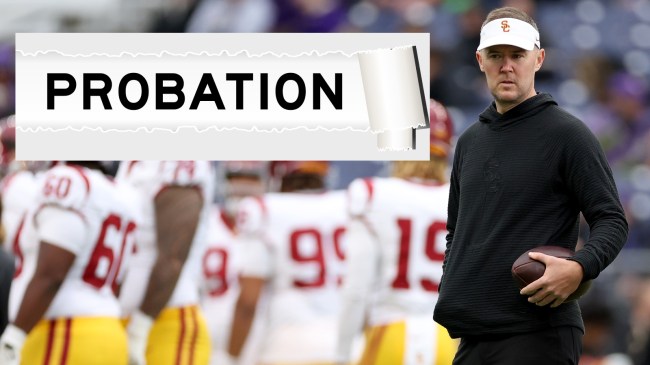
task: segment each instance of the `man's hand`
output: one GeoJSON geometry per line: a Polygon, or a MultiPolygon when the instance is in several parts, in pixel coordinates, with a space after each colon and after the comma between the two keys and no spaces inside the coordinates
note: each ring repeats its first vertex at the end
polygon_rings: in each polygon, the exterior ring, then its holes
{"type": "Polygon", "coordinates": [[[135,311],[131,317],[127,328],[129,355],[129,365],[146,365],[146,349],[149,333],[153,323],[153,319],[147,315],[139,311],[135,311]]]}
{"type": "Polygon", "coordinates": [[[0,339],[0,365],[20,365],[20,354],[27,335],[23,330],[12,324],[6,327],[5,331],[0,339]]]}
{"type": "Polygon", "coordinates": [[[530,258],[541,262],[547,266],[543,276],[522,289],[519,294],[531,296],[527,300],[539,306],[545,306],[549,304],[554,308],[562,304],[566,298],[576,290],[582,281],[584,273],[581,265],[574,261],[547,255],[537,252],[528,253],[530,258]]]}

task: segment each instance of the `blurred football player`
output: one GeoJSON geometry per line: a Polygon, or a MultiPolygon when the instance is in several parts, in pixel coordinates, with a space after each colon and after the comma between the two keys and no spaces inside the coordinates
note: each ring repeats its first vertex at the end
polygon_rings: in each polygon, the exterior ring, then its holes
{"type": "Polygon", "coordinates": [[[16,133],[15,128],[15,116],[12,115],[0,120],[0,142],[2,148],[0,152],[0,178],[3,178],[13,172],[22,169],[20,162],[15,160],[15,137],[16,133]]]}
{"type": "Polygon", "coordinates": [[[221,189],[224,197],[223,212],[233,226],[234,225],[239,205],[244,198],[250,196],[261,196],[265,191],[265,184],[267,180],[268,171],[268,163],[259,161],[223,161],[220,165],[223,175],[223,183],[221,189]]]}
{"type": "Polygon", "coordinates": [[[360,179],[353,181],[348,188],[348,207],[351,217],[346,236],[348,270],[345,279],[343,307],[339,321],[338,360],[341,364],[349,363],[352,340],[366,326],[366,345],[360,363],[374,365],[427,364],[434,365],[451,364],[457,347],[444,328],[434,323],[431,318],[437,298],[445,246],[448,189],[447,178],[447,162],[453,131],[451,121],[444,106],[432,100],[430,104],[430,161],[394,161],[392,177],[360,179]]]}
{"type": "Polygon", "coordinates": [[[139,365],[193,364],[208,365],[210,353],[210,342],[205,320],[199,308],[200,262],[206,239],[210,207],[212,201],[214,177],[212,165],[207,161],[127,161],[120,165],[116,179],[125,182],[136,189],[142,220],[132,265],[121,289],[120,301],[129,321],[127,327],[130,364],[139,365]]]}
{"type": "Polygon", "coordinates": [[[106,177],[99,162],[88,161],[60,164],[47,171],[38,189],[35,204],[21,222],[14,239],[13,247],[17,264],[10,296],[10,324],[0,339],[0,365],[26,364],[122,364],[127,365],[127,337],[120,320],[120,307],[114,289],[121,277],[134,243],[137,224],[136,213],[127,191],[106,177]]]}
{"type": "MultiPolygon", "coordinates": [[[[259,196],[263,194],[266,171],[266,163],[254,161],[224,161],[219,164],[219,169],[224,182],[220,185],[224,196],[224,203],[222,207],[216,205],[212,206],[209,224],[207,246],[202,258],[202,287],[201,306],[205,314],[212,344],[212,352],[210,364],[214,365],[223,364],[231,327],[234,308],[239,292],[237,261],[239,253],[238,248],[234,243],[236,235],[235,218],[238,207],[242,199],[248,196],[259,196]]],[[[242,356],[241,363],[254,364],[251,351],[247,349],[242,356]]]]}
{"type": "Polygon", "coordinates": [[[3,126],[0,132],[0,140],[2,151],[0,158],[0,171],[2,176],[2,180],[0,184],[0,193],[2,204],[2,217],[3,241],[6,247],[10,249],[14,241],[18,227],[27,211],[34,203],[38,190],[38,184],[35,174],[29,170],[26,162],[15,161],[15,127],[13,123],[13,117],[9,117],[4,121],[0,122],[3,126]]]}
{"type": "Polygon", "coordinates": [[[6,252],[11,252],[18,243],[16,239],[16,233],[29,208],[34,205],[38,189],[36,176],[27,169],[27,163],[15,161],[15,131],[14,116],[10,116],[0,121],[0,147],[2,148],[0,156],[0,175],[3,179],[0,183],[0,240],[5,248],[0,253],[2,264],[0,268],[0,333],[3,331],[8,321],[8,305],[10,287],[14,273],[14,258],[6,252]]]}
{"type": "Polygon", "coordinates": [[[277,178],[281,180],[280,193],[269,193],[261,198],[243,200],[238,217],[239,239],[237,244],[241,246],[242,262],[239,297],[237,301],[228,351],[234,357],[230,360],[235,363],[246,341],[263,291],[267,311],[266,326],[259,354],[259,364],[333,364],[335,360],[336,334],[336,320],[339,310],[339,281],[341,274],[343,254],[340,245],[346,218],[344,192],[324,192],[325,184],[324,180],[329,166],[327,162],[305,161],[301,162],[271,162],[271,179],[277,178]]]}

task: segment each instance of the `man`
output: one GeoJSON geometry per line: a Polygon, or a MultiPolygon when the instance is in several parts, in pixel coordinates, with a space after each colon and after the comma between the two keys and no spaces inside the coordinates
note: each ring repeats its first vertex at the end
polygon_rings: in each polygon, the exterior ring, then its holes
{"type": "Polygon", "coordinates": [[[201,254],[206,241],[209,212],[213,189],[213,169],[209,161],[130,161],[121,163],[116,179],[136,189],[138,206],[142,219],[132,266],[121,289],[120,301],[129,321],[127,328],[129,340],[129,362],[134,365],[196,364],[208,365],[210,351],[210,343],[205,321],[199,307],[199,282],[201,254]]]}
{"type": "Polygon", "coordinates": [[[336,320],[339,309],[339,281],[342,268],[342,251],[340,245],[345,223],[345,198],[343,192],[324,192],[328,163],[316,161],[272,162],[271,167],[271,177],[281,177],[280,193],[270,193],[258,199],[250,198],[242,202],[238,220],[242,260],[239,297],[236,306],[228,351],[237,360],[248,337],[251,325],[256,316],[258,304],[264,290],[268,309],[266,328],[260,348],[259,363],[264,365],[283,364],[331,364],[335,362],[336,320]]]}
{"type": "MultiPolygon", "coordinates": [[[[239,286],[237,278],[239,262],[238,258],[241,254],[239,245],[235,245],[237,230],[235,220],[239,205],[242,199],[248,196],[259,196],[263,194],[266,171],[266,164],[258,161],[222,161],[219,166],[223,177],[223,185],[224,202],[222,206],[212,205],[206,247],[202,257],[202,289],[201,306],[205,314],[212,344],[212,353],[209,364],[216,365],[222,364],[226,355],[234,308],[239,292],[239,286]]],[[[255,364],[252,354],[253,348],[247,347],[242,356],[242,363],[255,364]]]]}
{"type": "Polygon", "coordinates": [[[15,161],[15,127],[13,124],[13,116],[11,116],[3,127],[0,133],[0,141],[2,148],[2,153],[0,159],[0,171],[2,176],[2,180],[0,184],[0,193],[2,205],[2,215],[1,219],[4,236],[3,241],[7,249],[11,250],[11,247],[14,243],[17,231],[28,209],[33,207],[38,193],[39,183],[37,176],[34,171],[38,164],[44,168],[38,171],[40,176],[45,169],[45,165],[50,165],[49,162],[38,162],[15,161]]]}
{"type": "Polygon", "coordinates": [[[371,365],[396,365],[407,364],[450,365],[457,346],[441,326],[431,322],[432,303],[437,301],[439,280],[442,275],[442,262],[445,244],[447,214],[446,209],[449,187],[447,180],[447,161],[453,130],[447,111],[442,105],[432,100],[430,106],[430,161],[400,161],[393,163],[392,178],[357,179],[348,187],[348,207],[351,217],[346,235],[347,249],[347,268],[343,305],[339,323],[339,336],[338,343],[339,363],[349,363],[351,346],[356,335],[362,328],[366,319],[366,344],[361,363],[371,365]]]}
{"type": "Polygon", "coordinates": [[[563,302],[583,281],[594,279],[617,255],[626,240],[627,225],[608,163],[597,140],[583,123],[559,107],[549,94],[537,93],[534,86],[535,74],[543,64],[546,52],[540,46],[539,33],[533,20],[517,8],[500,8],[489,13],[484,23],[476,56],[480,69],[485,73],[488,86],[495,100],[458,140],[451,174],[447,242],[440,293],[433,318],[448,329],[452,337],[460,337],[461,341],[454,365],[473,364],[577,364],[581,349],[581,339],[584,329],[577,301],[563,302]],[[542,245],[554,245],[575,249],[578,236],[578,218],[581,211],[590,226],[591,234],[584,247],[568,260],[531,252],[530,257],[547,265],[541,278],[519,291],[510,275],[511,264],[524,252],[542,245]]]}
{"type": "MultiPolygon", "coordinates": [[[[9,292],[14,272],[14,257],[9,254],[18,244],[16,238],[17,232],[29,208],[33,208],[38,191],[38,185],[36,175],[27,169],[27,162],[20,162],[15,160],[15,133],[14,116],[10,116],[0,122],[2,129],[0,133],[0,141],[2,148],[2,152],[0,156],[0,175],[2,179],[0,183],[0,240],[4,246],[4,250],[0,250],[0,334],[8,323],[9,292]]],[[[30,162],[32,168],[34,163],[30,162]]]]}
{"type": "Polygon", "coordinates": [[[0,339],[0,365],[28,364],[117,364],[126,365],[128,360],[126,334],[120,320],[120,308],[114,290],[123,273],[135,239],[136,227],[135,215],[125,191],[106,178],[99,162],[87,161],[83,162],[70,162],[53,167],[45,175],[34,205],[21,224],[15,239],[18,244],[12,246],[17,260],[16,271],[11,293],[10,324],[0,339]]]}

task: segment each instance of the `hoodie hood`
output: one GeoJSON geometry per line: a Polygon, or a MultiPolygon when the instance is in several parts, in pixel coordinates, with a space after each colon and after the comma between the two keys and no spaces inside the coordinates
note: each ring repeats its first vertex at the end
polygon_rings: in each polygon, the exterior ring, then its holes
{"type": "Polygon", "coordinates": [[[482,112],[479,117],[479,121],[486,124],[491,130],[501,130],[507,128],[540,112],[549,106],[557,104],[549,93],[539,93],[538,94],[524,101],[503,114],[497,113],[495,102],[492,102],[489,107],[482,112]]]}

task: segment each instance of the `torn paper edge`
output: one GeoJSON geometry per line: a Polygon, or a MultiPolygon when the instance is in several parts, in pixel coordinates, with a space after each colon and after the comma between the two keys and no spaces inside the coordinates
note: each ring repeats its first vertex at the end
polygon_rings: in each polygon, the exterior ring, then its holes
{"type": "Polygon", "coordinates": [[[350,126],[341,128],[335,127],[327,127],[320,126],[312,127],[302,126],[262,129],[255,126],[248,128],[217,126],[200,127],[194,126],[177,126],[172,128],[154,127],[120,128],[110,128],[85,126],[77,127],[70,126],[62,127],[28,127],[16,126],[17,130],[28,133],[51,132],[82,132],[87,131],[98,132],[123,132],[128,133],[139,132],[154,133],[161,132],[178,133],[182,130],[193,130],[197,133],[201,133],[213,131],[219,132],[224,131],[254,132],[273,133],[281,133],[285,131],[297,131],[301,130],[309,132],[325,131],[326,132],[331,131],[342,132],[346,131],[357,132],[373,132],[368,128],[363,129],[355,128],[350,126]]]}
{"type": "Polygon", "coordinates": [[[364,53],[359,55],[358,59],[365,95],[367,111],[371,130],[378,133],[377,138],[377,147],[381,150],[402,150],[415,149],[415,129],[429,127],[428,103],[425,99],[424,87],[420,69],[417,49],[414,45],[395,49],[364,53]],[[394,124],[396,120],[400,120],[399,125],[394,124]],[[403,112],[410,113],[403,116],[403,112]]]}
{"type": "MultiPolygon", "coordinates": [[[[320,126],[312,127],[300,126],[275,128],[259,128],[255,126],[248,128],[213,126],[202,128],[194,126],[178,126],[174,128],[158,127],[138,127],[134,129],[94,127],[84,126],[80,128],[70,126],[57,128],[49,127],[18,127],[19,131],[32,133],[45,132],[72,131],[76,132],[89,131],[114,132],[123,132],[127,133],[143,131],[150,133],[161,131],[173,133],[178,133],[180,129],[193,129],[197,134],[212,130],[219,131],[232,131],[282,133],[286,131],[300,130],[311,131],[358,131],[365,132],[370,131],[377,136],[377,145],[380,151],[399,151],[415,149],[415,129],[428,128],[429,123],[422,78],[417,52],[417,48],[414,44],[394,47],[382,47],[369,50],[362,50],[351,53],[337,50],[331,51],[323,51],[314,50],[291,54],[286,52],[278,53],[271,51],[259,53],[252,53],[247,50],[232,52],[225,50],[215,53],[205,51],[201,52],[193,52],[175,53],[164,50],[158,53],[124,52],[116,54],[92,52],[87,54],[70,54],[56,50],[41,50],[33,52],[26,52],[17,48],[16,52],[25,57],[38,57],[53,53],[63,57],[80,58],[106,57],[111,58],[121,58],[128,55],[133,58],[142,57],[186,57],[190,56],[207,57],[238,57],[244,55],[248,58],[259,58],[271,56],[279,58],[286,58],[340,56],[351,58],[360,55],[376,55],[393,51],[401,51],[409,49],[413,51],[415,71],[423,110],[423,121],[419,120],[410,122],[410,129],[402,126],[384,126],[380,128],[372,128],[372,123],[369,116],[370,128],[362,129],[352,127],[338,128],[320,126]]],[[[364,94],[368,106],[368,96],[364,82],[364,94]]]]}
{"type": "Polygon", "coordinates": [[[223,50],[217,53],[204,51],[200,52],[193,52],[175,53],[164,50],[156,53],[148,53],[138,52],[136,53],[124,51],[118,54],[93,52],[89,53],[80,53],[70,54],[53,49],[49,50],[42,50],[31,52],[27,52],[16,48],[16,52],[25,57],[37,57],[44,56],[48,54],[56,54],[63,57],[78,58],[104,57],[113,58],[121,58],[125,56],[129,56],[133,58],[142,57],[155,57],[160,58],[168,56],[177,57],[199,56],[218,57],[228,56],[229,57],[236,57],[245,54],[246,57],[255,58],[259,58],[269,56],[274,56],[278,58],[297,58],[307,56],[318,56],[320,57],[334,55],[341,55],[350,58],[362,54],[395,50],[400,50],[415,47],[414,45],[403,45],[403,46],[379,48],[368,50],[362,50],[351,53],[338,50],[322,51],[316,50],[306,51],[296,54],[291,54],[286,52],[278,53],[272,51],[268,51],[261,53],[252,53],[247,50],[242,50],[234,52],[227,50],[223,50]]]}

